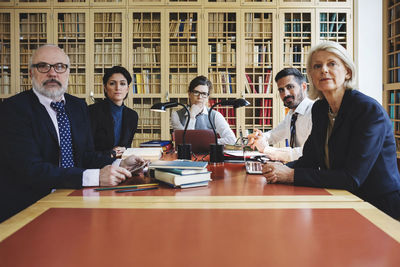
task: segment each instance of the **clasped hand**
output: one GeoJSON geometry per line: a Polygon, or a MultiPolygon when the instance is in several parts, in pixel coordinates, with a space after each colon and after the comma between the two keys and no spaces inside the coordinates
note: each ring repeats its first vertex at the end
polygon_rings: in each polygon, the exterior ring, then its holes
{"type": "Polygon", "coordinates": [[[265,177],[266,177],[267,183],[293,183],[294,181],[294,171],[293,169],[288,167],[280,162],[267,162],[267,163],[263,165],[263,168],[262,172],[265,177]]]}

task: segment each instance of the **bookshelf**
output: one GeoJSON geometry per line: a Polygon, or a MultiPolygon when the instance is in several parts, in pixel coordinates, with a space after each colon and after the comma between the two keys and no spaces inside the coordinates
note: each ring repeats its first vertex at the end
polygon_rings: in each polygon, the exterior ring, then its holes
{"type": "MultiPolygon", "coordinates": [[[[219,12],[211,11],[207,12],[205,17],[207,18],[207,40],[208,50],[207,73],[209,78],[213,85],[213,89],[210,100],[212,104],[218,102],[227,96],[234,98],[238,97],[237,93],[238,91],[237,81],[238,67],[237,62],[238,22],[239,11],[232,11],[228,12],[218,11],[219,12]]],[[[237,123],[235,112],[237,112],[232,108],[220,107],[216,110],[221,112],[227,120],[233,131],[236,133],[237,123]]]]}
{"type": "Polygon", "coordinates": [[[93,82],[93,92],[95,98],[103,97],[103,86],[102,79],[105,69],[109,68],[116,65],[124,65],[122,54],[123,50],[122,46],[126,41],[123,42],[123,21],[122,19],[125,14],[122,10],[118,11],[107,12],[95,10],[91,14],[93,19],[91,19],[93,28],[92,34],[93,40],[93,49],[94,63],[92,68],[94,81],[93,82]]]}
{"type": "MultiPolygon", "coordinates": [[[[261,129],[265,131],[274,127],[284,118],[284,110],[273,80],[276,73],[284,67],[297,67],[305,74],[305,58],[311,46],[323,40],[335,40],[352,50],[352,19],[353,9],[351,0],[306,0],[302,1],[276,0],[76,0],[0,0],[0,6],[4,7],[0,12],[0,100],[32,87],[28,72],[28,60],[33,50],[46,43],[55,43],[64,49],[71,59],[71,73],[68,91],[92,104],[92,97],[96,99],[104,98],[102,80],[105,69],[118,64],[129,69],[134,78],[125,104],[139,112],[139,123],[133,146],[152,139],[170,139],[170,109],[164,114],[150,112],[149,107],[158,102],[173,101],[187,103],[188,84],[197,75],[206,75],[214,84],[209,104],[225,99],[244,97],[250,102],[249,106],[235,110],[229,107],[216,107],[225,117],[236,134],[241,130],[261,129]]],[[[396,67],[391,67],[392,75],[397,76],[396,67]]]]}
{"type": "Polygon", "coordinates": [[[31,89],[31,85],[28,68],[29,59],[33,51],[42,45],[47,44],[49,39],[48,32],[48,26],[49,11],[44,11],[42,8],[40,12],[31,10],[18,10],[17,13],[18,26],[17,30],[18,34],[18,51],[19,57],[16,65],[19,67],[17,85],[15,93],[31,89]]]}
{"type": "Polygon", "coordinates": [[[269,11],[261,11],[256,12],[250,11],[243,12],[244,20],[244,43],[245,47],[244,60],[244,75],[243,79],[245,83],[244,97],[250,102],[249,106],[245,107],[245,116],[244,129],[252,129],[256,128],[264,131],[272,129],[273,123],[273,105],[275,100],[280,101],[274,94],[273,82],[274,74],[274,48],[275,44],[274,31],[275,21],[274,23],[275,12],[269,11]]]}
{"type": "Polygon", "coordinates": [[[12,83],[12,49],[11,45],[12,37],[12,27],[11,23],[13,14],[10,10],[9,12],[3,10],[0,14],[0,92],[1,98],[7,98],[13,94],[12,89],[13,88],[12,83]]]}
{"type": "Polygon", "coordinates": [[[144,10],[142,11],[134,11],[129,14],[132,20],[129,24],[130,28],[130,61],[133,79],[132,92],[128,93],[133,97],[131,107],[138,112],[139,117],[138,128],[133,141],[133,146],[138,146],[142,142],[154,139],[161,139],[161,130],[162,126],[160,113],[150,111],[150,107],[154,104],[162,101],[161,98],[162,76],[165,76],[162,72],[162,62],[161,53],[162,39],[161,28],[163,16],[162,11],[154,11],[144,10]]]}
{"type": "Polygon", "coordinates": [[[88,57],[88,45],[86,40],[87,38],[88,12],[75,12],[72,10],[64,10],[62,11],[57,11],[56,14],[57,21],[55,21],[57,30],[57,44],[69,55],[70,61],[70,75],[68,87],[68,91],[74,95],[82,98],[86,98],[86,94],[87,82],[87,70],[90,67],[87,65],[88,57]]]}
{"type": "Polygon", "coordinates": [[[400,159],[400,44],[400,0],[391,0],[389,1],[384,1],[383,11],[384,9],[384,26],[383,31],[384,49],[383,64],[384,68],[383,79],[384,83],[383,104],[387,111],[389,116],[392,121],[397,150],[397,158],[400,159]]]}

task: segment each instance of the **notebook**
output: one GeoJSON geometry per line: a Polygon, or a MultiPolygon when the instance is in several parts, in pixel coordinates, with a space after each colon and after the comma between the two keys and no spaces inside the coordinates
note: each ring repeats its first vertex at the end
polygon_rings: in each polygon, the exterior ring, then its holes
{"type": "MultiPolygon", "coordinates": [[[[214,144],[215,142],[215,138],[214,133],[212,130],[208,129],[203,129],[199,130],[187,130],[186,133],[186,144],[191,144],[192,146],[192,152],[201,154],[204,153],[208,153],[210,149],[210,144],[214,144]]],[[[183,134],[184,130],[176,130],[174,131],[175,139],[175,144],[177,148],[177,145],[182,144],[183,134]]]]}

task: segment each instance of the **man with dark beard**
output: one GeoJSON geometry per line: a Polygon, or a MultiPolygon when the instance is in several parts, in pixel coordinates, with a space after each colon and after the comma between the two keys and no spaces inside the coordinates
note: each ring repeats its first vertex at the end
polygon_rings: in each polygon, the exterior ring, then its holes
{"type": "Polygon", "coordinates": [[[313,102],[307,96],[307,85],[304,76],[296,68],[286,68],[278,72],[275,77],[275,81],[278,87],[278,91],[284,105],[290,109],[284,120],[273,129],[263,134],[259,129],[254,129],[254,132],[248,136],[249,140],[249,144],[253,149],[256,148],[261,152],[265,153],[270,159],[282,161],[286,162],[298,159],[302,154],[302,148],[310,133],[312,126],[311,113],[313,102]],[[275,144],[283,140],[287,140],[287,147],[283,148],[278,148],[270,147],[269,144],[275,144]]]}
{"type": "Polygon", "coordinates": [[[29,63],[29,71],[34,89],[22,92],[4,101],[0,108],[0,222],[32,204],[49,193],[54,189],[63,188],[80,188],[84,186],[115,186],[133,175],[129,171],[144,163],[143,159],[133,156],[122,161],[113,159],[109,156],[95,153],[86,102],[66,93],[68,84],[69,72],[69,59],[62,49],[54,45],[44,45],[34,52],[29,63]]]}

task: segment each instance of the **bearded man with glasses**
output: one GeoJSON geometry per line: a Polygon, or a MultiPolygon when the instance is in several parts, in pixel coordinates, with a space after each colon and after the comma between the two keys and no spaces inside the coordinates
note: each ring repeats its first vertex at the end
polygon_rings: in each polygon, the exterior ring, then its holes
{"type": "MultiPolygon", "coordinates": [[[[187,130],[200,129],[212,129],[210,122],[209,124],[208,115],[209,111],[208,106],[209,96],[212,89],[212,83],[204,76],[198,76],[191,81],[189,85],[188,95],[189,101],[190,120],[187,130]]],[[[212,109],[211,117],[217,133],[219,135],[218,144],[233,144],[237,141],[235,135],[222,114],[212,109]]],[[[172,112],[171,117],[171,125],[174,130],[183,130],[188,116],[185,109],[172,112]]]]}
{"type": "Polygon", "coordinates": [[[122,161],[113,159],[109,156],[95,152],[92,137],[87,107],[85,101],[66,93],[68,85],[70,59],[57,45],[44,45],[34,52],[29,63],[29,72],[32,82],[33,89],[22,92],[5,100],[0,106],[0,222],[6,219],[37,201],[55,189],[62,188],[80,188],[84,186],[115,186],[133,175],[130,171],[143,164],[145,160],[132,156],[122,161]]]}

